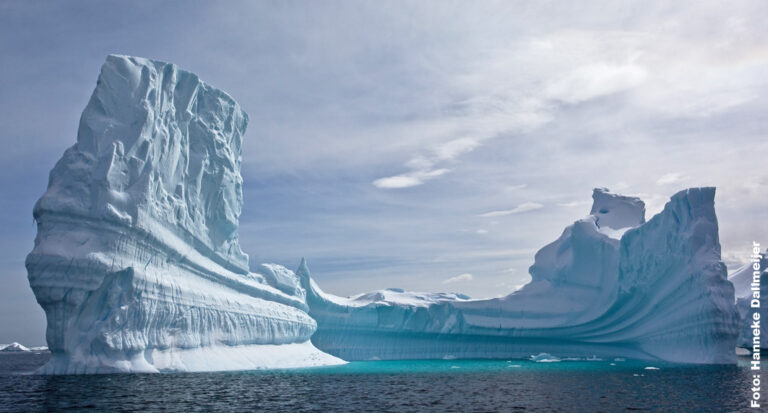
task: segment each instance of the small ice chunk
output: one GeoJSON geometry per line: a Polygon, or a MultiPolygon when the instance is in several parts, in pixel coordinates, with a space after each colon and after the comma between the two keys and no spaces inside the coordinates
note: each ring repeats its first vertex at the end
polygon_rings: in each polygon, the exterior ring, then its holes
{"type": "Polygon", "coordinates": [[[561,359],[550,354],[546,353],[540,353],[537,355],[532,355],[530,358],[531,361],[538,362],[559,362],[562,360],[561,359]]]}

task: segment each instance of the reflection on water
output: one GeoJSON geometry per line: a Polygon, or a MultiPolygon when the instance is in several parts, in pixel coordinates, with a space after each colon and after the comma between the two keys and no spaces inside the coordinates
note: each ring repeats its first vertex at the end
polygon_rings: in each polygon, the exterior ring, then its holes
{"type": "Polygon", "coordinates": [[[528,410],[557,411],[620,411],[635,410],[690,411],[748,411],[750,375],[746,358],[737,366],[697,366],[611,360],[535,363],[524,360],[466,360],[357,362],[337,367],[282,371],[254,372],[64,376],[43,376],[18,373],[32,371],[47,360],[48,354],[0,354],[0,411],[98,410],[187,411],[233,410],[238,411],[504,411],[528,410]]]}

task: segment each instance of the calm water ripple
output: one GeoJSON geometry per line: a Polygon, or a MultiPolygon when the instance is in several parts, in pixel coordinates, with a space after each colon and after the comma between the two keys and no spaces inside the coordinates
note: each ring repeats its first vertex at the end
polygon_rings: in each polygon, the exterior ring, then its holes
{"type": "Polygon", "coordinates": [[[67,411],[137,411],[148,412],[171,411],[197,412],[206,411],[250,411],[327,412],[366,411],[408,412],[435,411],[444,412],[532,411],[613,412],[638,410],[715,412],[754,411],[747,408],[751,375],[744,360],[737,366],[687,366],[631,361],[622,362],[604,361],[569,361],[558,363],[534,363],[520,360],[502,361],[459,360],[437,361],[358,362],[339,367],[283,371],[251,372],[66,376],[43,376],[27,374],[48,360],[48,354],[0,354],[0,412],[67,411]],[[660,370],[645,370],[652,365],[660,370]]]}

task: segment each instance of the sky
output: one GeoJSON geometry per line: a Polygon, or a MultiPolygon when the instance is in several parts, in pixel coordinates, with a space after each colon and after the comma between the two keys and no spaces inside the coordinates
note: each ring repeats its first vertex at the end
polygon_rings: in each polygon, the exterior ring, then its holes
{"type": "Polygon", "coordinates": [[[559,236],[565,226],[589,214],[593,187],[641,197],[647,203],[647,218],[660,211],[671,195],[690,186],[715,186],[723,258],[730,270],[748,258],[753,239],[768,246],[768,210],[766,206],[768,143],[768,3],[761,1],[589,1],[576,3],[551,1],[318,1],[204,2],[0,1],[0,145],[0,343],[44,344],[45,317],[29,287],[23,260],[32,248],[36,230],[30,211],[46,188],[49,170],[76,138],[79,116],[89,98],[106,54],[127,54],[173,62],[233,96],[251,117],[243,148],[244,203],[240,231],[241,243],[253,266],[270,261],[294,268],[304,256],[318,284],[326,291],[343,296],[392,286],[419,291],[456,291],[478,298],[504,295],[525,284],[536,251],[559,236]]]}

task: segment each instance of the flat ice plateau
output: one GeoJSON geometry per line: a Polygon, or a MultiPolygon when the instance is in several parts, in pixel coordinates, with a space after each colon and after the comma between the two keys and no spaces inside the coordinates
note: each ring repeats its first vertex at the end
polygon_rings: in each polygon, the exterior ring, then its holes
{"type": "Polygon", "coordinates": [[[526,358],[543,352],[558,357],[622,357],[692,363],[731,363],[735,361],[734,349],[740,321],[734,302],[734,289],[726,277],[726,266],[721,262],[717,220],[714,208],[715,188],[691,188],[675,194],[661,212],[646,222],[644,204],[640,199],[613,194],[601,188],[593,192],[594,203],[588,216],[567,227],[560,238],[539,250],[530,269],[532,281],[519,290],[503,298],[472,300],[455,295],[406,293],[400,290],[387,290],[346,298],[325,294],[311,278],[307,264],[303,262],[298,273],[307,292],[310,314],[319,324],[311,341],[320,349],[347,360],[455,358],[526,358]]]}
{"type": "Polygon", "coordinates": [[[26,260],[30,284],[47,317],[46,339],[53,357],[41,372],[54,374],[85,373],[227,370],[325,365],[344,362],[316,349],[309,341],[317,325],[307,313],[305,294],[293,272],[272,264],[250,273],[248,259],[239,246],[238,229],[242,203],[241,146],[248,118],[237,103],[227,94],[202,82],[198,77],[171,64],[140,58],[111,55],[106,59],[93,94],[81,117],[76,144],[67,150],[50,173],[49,186],[32,211],[38,227],[34,248],[26,260]]]}

